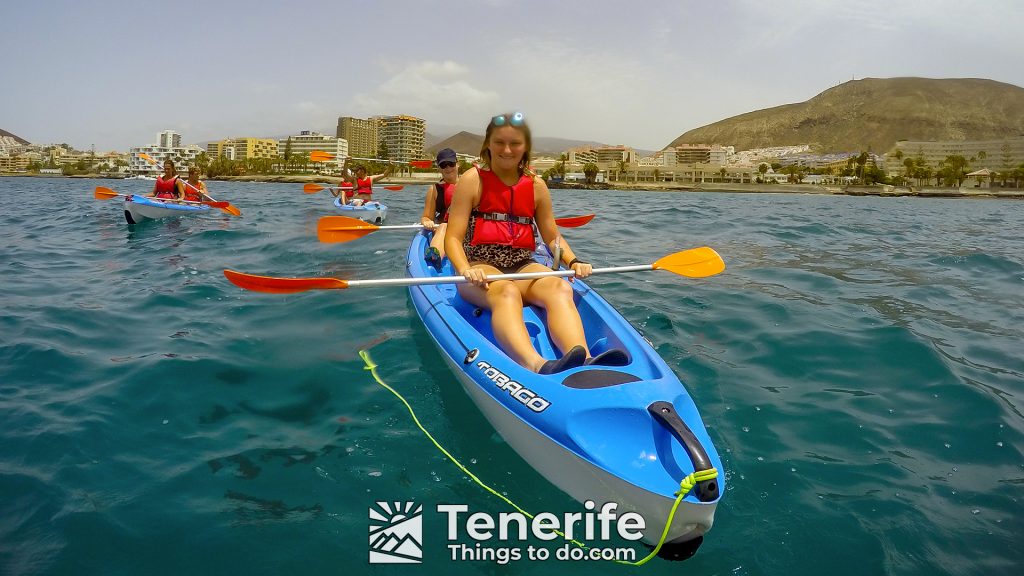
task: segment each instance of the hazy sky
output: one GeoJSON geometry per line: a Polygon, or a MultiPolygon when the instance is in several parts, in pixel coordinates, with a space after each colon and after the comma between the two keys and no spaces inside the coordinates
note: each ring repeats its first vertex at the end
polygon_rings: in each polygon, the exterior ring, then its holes
{"type": "Polygon", "coordinates": [[[42,0],[5,2],[0,11],[0,128],[39,144],[66,142],[79,149],[116,150],[153,143],[159,130],[178,130],[187,144],[230,137],[277,137],[308,129],[333,135],[338,117],[404,114],[425,118],[430,133],[444,137],[461,128],[481,134],[489,117],[502,111],[522,110],[536,135],[596,141],[657,150],[687,130],[742,113],[805,100],[851,78],[913,76],[937,78],[978,77],[1024,86],[1023,2],[1019,0],[861,0],[577,1],[433,0],[361,2],[338,0],[246,1],[42,0]]]}

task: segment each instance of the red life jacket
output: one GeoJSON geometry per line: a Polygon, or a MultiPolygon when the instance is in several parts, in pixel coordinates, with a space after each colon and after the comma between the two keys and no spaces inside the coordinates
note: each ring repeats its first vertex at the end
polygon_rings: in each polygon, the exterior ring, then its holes
{"type": "Polygon", "coordinates": [[[534,187],[533,176],[522,175],[516,184],[512,186],[507,185],[490,170],[478,169],[481,183],[481,194],[479,203],[473,214],[475,221],[471,245],[492,244],[511,246],[535,251],[536,246],[533,227],[535,210],[534,187]]]}
{"type": "Polygon", "coordinates": [[[164,180],[162,175],[157,178],[155,185],[156,191],[155,197],[160,198],[178,198],[176,183],[178,177],[176,176],[169,180],[164,180]]]}
{"type": "Polygon", "coordinates": [[[186,181],[185,186],[185,200],[190,201],[194,201],[198,202],[203,200],[202,199],[200,192],[201,189],[198,182],[194,190],[191,184],[186,181]]]}
{"type": "Polygon", "coordinates": [[[363,179],[356,179],[356,187],[355,194],[360,194],[368,196],[368,197],[372,195],[372,177],[368,177],[363,179]]]}
{"type": "Polygon", "coordinates": [[[435,221],[447,222],[448,218],[448,211],[452,203],[453,195],[456,185],[445,182],[435,183],[435,221]]]}

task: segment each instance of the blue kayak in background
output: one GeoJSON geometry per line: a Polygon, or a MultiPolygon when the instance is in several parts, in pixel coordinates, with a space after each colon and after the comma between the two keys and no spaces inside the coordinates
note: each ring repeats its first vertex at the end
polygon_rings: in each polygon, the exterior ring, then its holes
{"type": "Polygon", "coordinates": [[[388,210],[387,206],[377,201],[370,201],[360,205],[342,204],[340,198],[335,198],[333,202],[343,215],[355,218],[376,224],[381,224],[385,220],[388,210]]]}
{"type": "MultiPolygon", "coordinates": [[[[658,543],[683,479],[698,470],[722,470],[721,462],[695,406],[685,387],[643,336],[585,282],[577,280],[571,284],[592,356],[616,347],[629,355],[625,366],[584,366],[549,375],[536,374],[510,359],[495,342],[490,313],[460,299],[454,284],[415,285],[408,287],[413,304],[424,325],[469,396],[510,446],[545,478],[579,502],[594,501],[599,509],[606,502],[618,503],[617,514],[635,510],[645,518],[644,541],[658,543]]],[[[687,545],[694,549],[712,526],[716,507],[725,489],[723,473],[715,478],[698,482],[679,504],[665,542],[671,545],[687,545]]],[[[425,231],[415,235],[407,254],[407,275],[411,277],[453,276],[454,272],[446,258],[440,272],[423,260],[430,233],[425,231]]],[[[547,331],[543,310],[525,307],[524,320],[536,350],[548,360],[560,357],[547,331]]]]}
{"type": "Polygon", "coordinates": [[[155,219],[167,217],[205,214],[210,212],[211,207],[198,203],[185,203],[172,200],[167,200],[141,195],[130,195],[125,197],[124,206],[124,215],[128,224],[136,224],[148,219],[155,219]]]}

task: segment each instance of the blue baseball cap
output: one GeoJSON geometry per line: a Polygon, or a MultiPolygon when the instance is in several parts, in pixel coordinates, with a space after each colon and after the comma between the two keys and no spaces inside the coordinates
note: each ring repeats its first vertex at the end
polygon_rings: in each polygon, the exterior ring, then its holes
{"type": "Polygon", "coordinates": [[[450,148],[446,148],[439,151],[436,157],[436,164],[439,165],[443,162],[449,161],[457,164],[457,155],[455,151],[450,148]]]}

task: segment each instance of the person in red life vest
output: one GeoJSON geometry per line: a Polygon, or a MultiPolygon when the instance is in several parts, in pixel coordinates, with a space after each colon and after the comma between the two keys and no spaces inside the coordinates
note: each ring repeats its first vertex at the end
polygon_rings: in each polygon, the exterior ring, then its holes
{"type": "Polygon", "coordinates": [[[167,199],[175,199],[179,200],[184,199],[183,184],[176,173],[174,161],[170,159],[166,159],[163,164],[164,170],[163,174],[156,179],[151,197],[167,199]]]}
{"type": "Polygon", "coordinates": [[[183,185],[184,200],[196,202],[200,202],[209,199],[205,183],[199,180],[200,171],[199,167],[195,165],[190,165],[188,172],[188,176],[186,181],[183,185]]]}
{"type": "Polygon", "coordinates": [[[459,177],[457,156],[454,150],[446,148],[438,152],[435,162],[441,172],[441,181],[428,188],[421,223],[425,229],[434,231],[434,235],[424,255],[425,260],[439,271],[445,254],[444,241],[448,217],[448,210],[451,205],[455,187],[459,177]]]}
{"type": "Polygon", "coordinates": [[[567,242],[560,236],[554,220],[550,193],[544,181],[529,169],[532,137],[522,113],[496,115],[487,126],[480,156],[484,165],[469,169],[459,178],[450,210],[444,248],[456,272],[470,281],[458,286],[459,295],[469,303],[492,310],[492,328],[499,344],[508,355],[522,366],[542,374],[553,373],[587,364],[624,364],[628,357],[622,350],[609,350],[594,358],[590,357],[580,316],[574,302],[572,288],[566,280],[557,277],[512,281],[508,280],[488,281],[487,276],[500,273],[544,271],[549,269],[531,258],[535,249],[534,224],[550,248],[558,241],[561,247],[561,261],[581,278],[589,277],[593,266],[578,259],[567,242]],[[563,356],[550,360],[540,355],[533,346],[523,319],[523,305],[538,306],[546,311],[549,333],[563,356]]]}
{"type": "Polygon", "coordinates": [[[351,196],[355,188],[355,175],[348,166],[351,157],[346,157],[341,169],[341,180],[338,187],[329,190],[333,197],[337,197],[341,196],[341,204],[347,203],[347,199],[351,196]]]}
{"type": "Polygon", "coordinates": [[[372,200],[372,187],[373,183],[388,176],[393,168],[390,163],[383,173],[370,176],[368,176],[365,166],[360,165],[356,167],[355,176],[355,187],[350,204],[357,205],[361,205],[372,200]]]}

